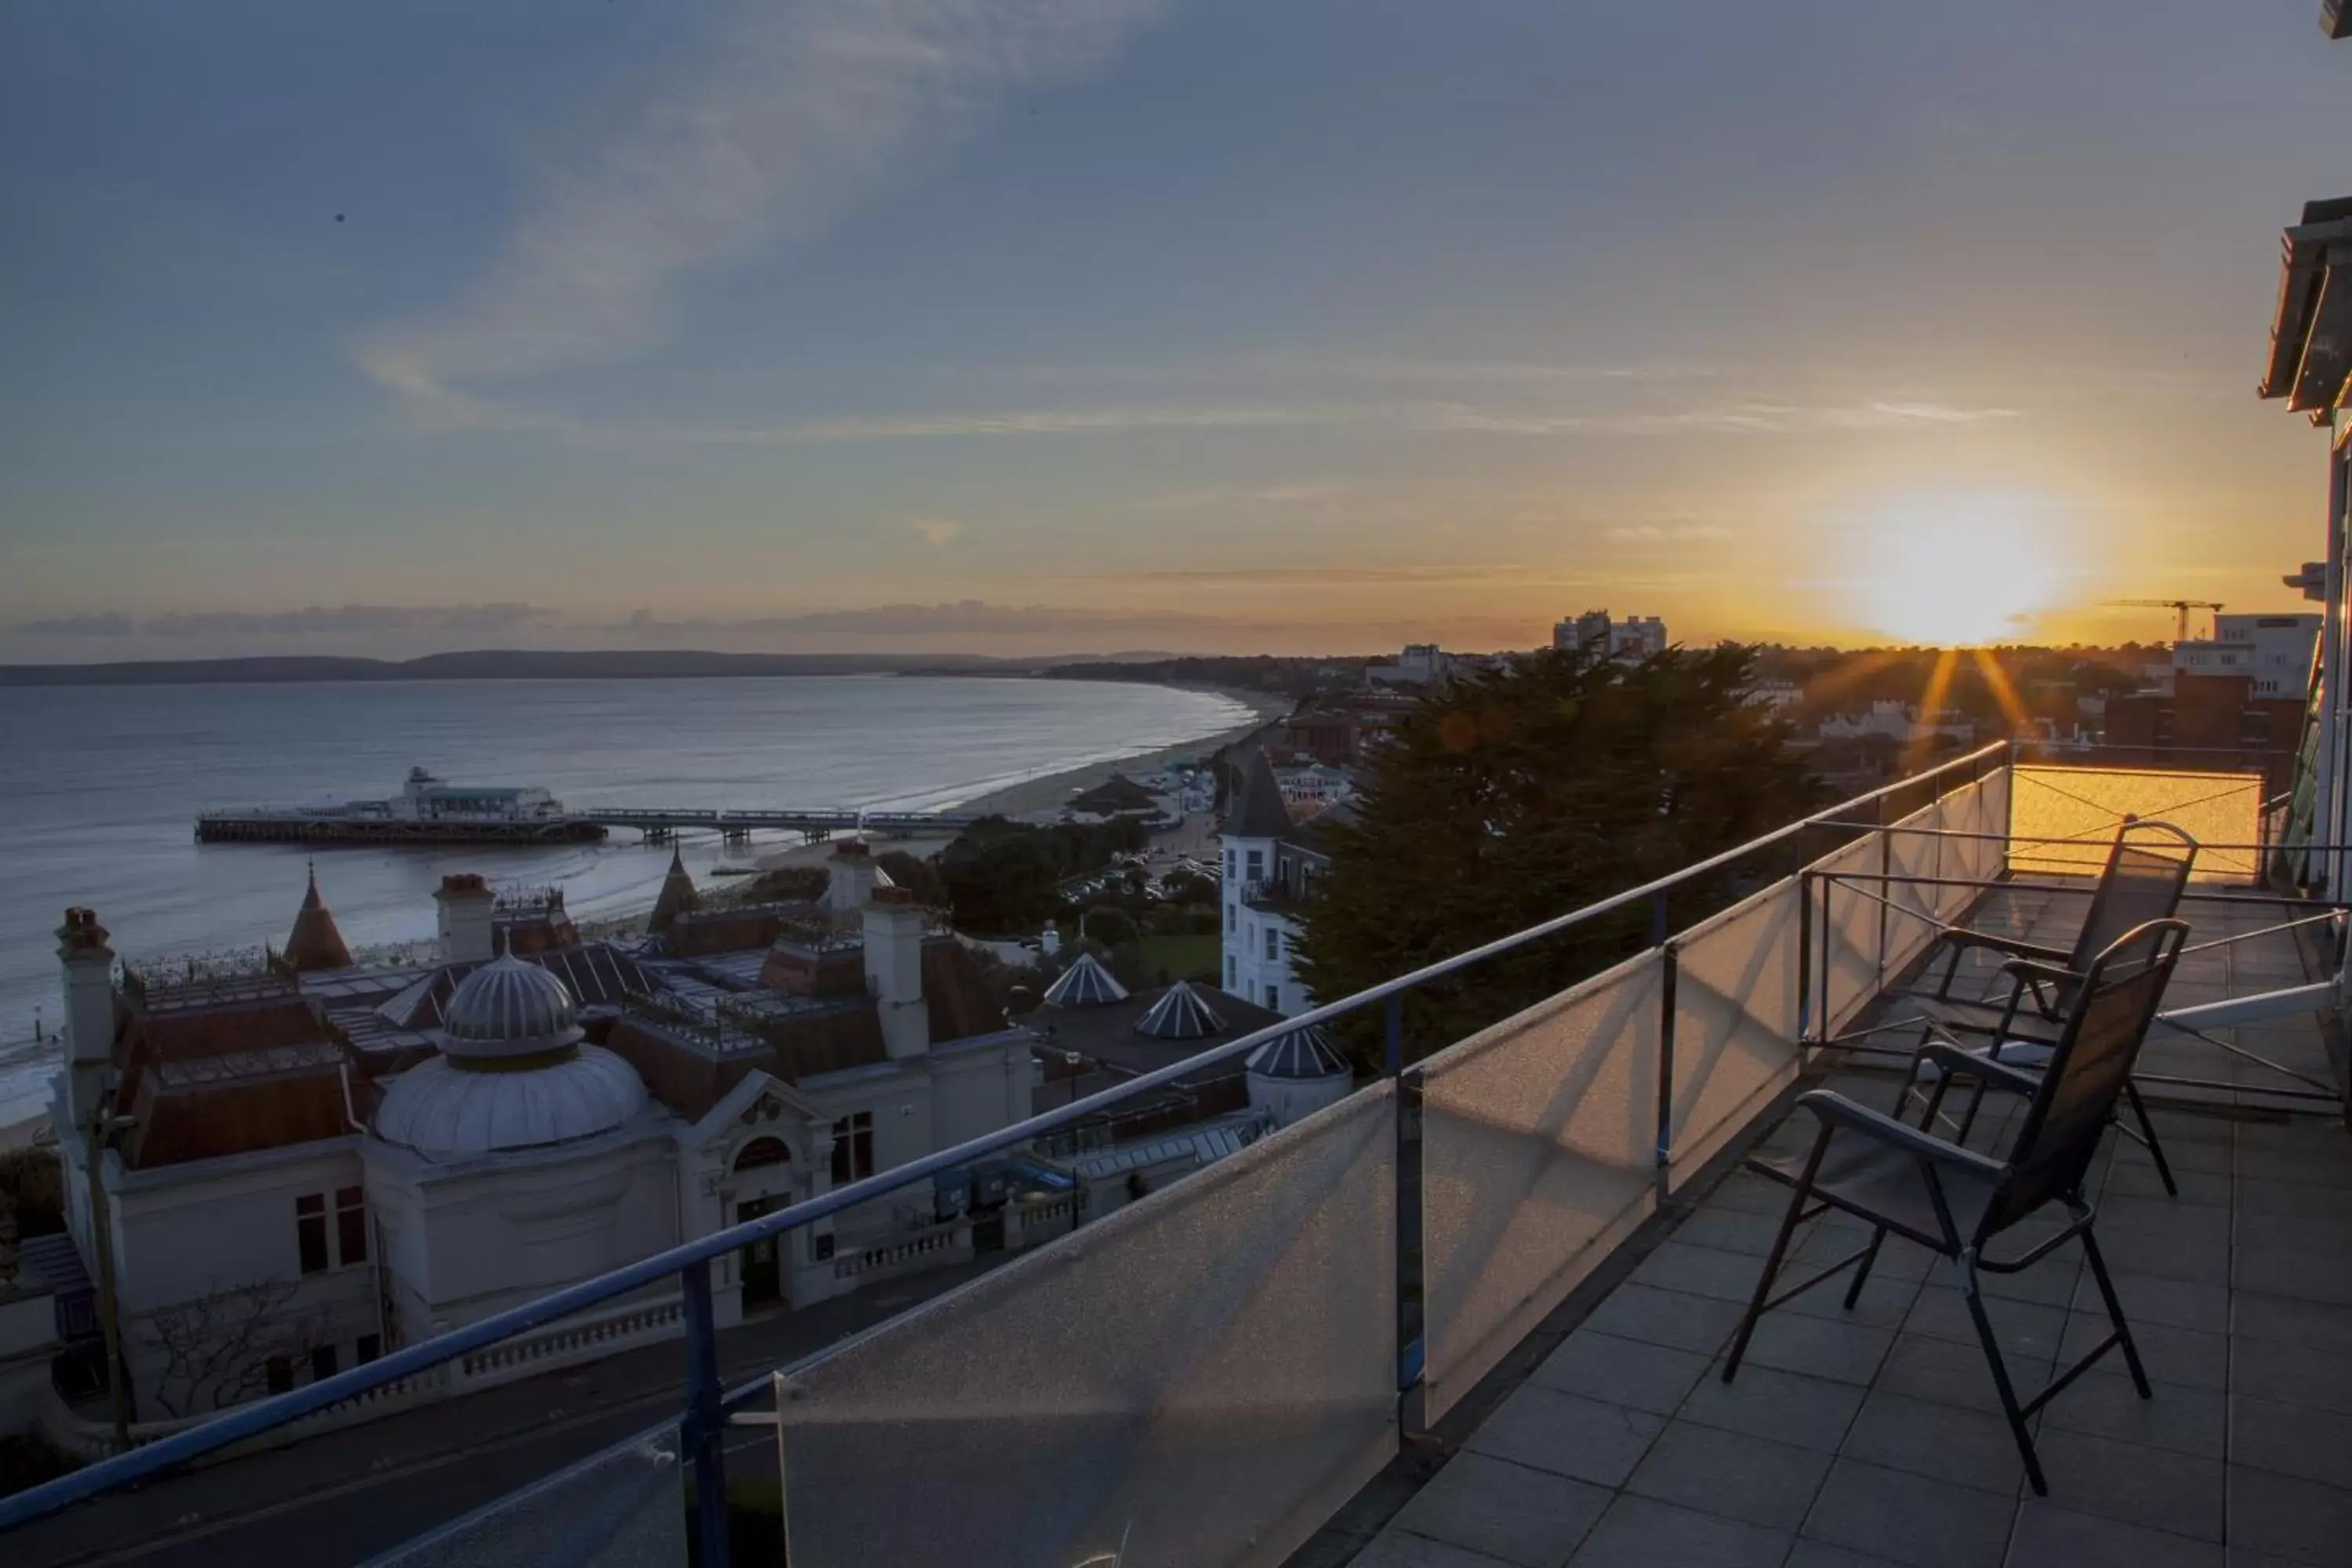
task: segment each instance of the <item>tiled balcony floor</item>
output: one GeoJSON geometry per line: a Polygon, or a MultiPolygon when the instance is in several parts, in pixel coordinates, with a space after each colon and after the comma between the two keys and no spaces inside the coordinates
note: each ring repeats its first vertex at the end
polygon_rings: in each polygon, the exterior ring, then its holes
{"type": "MultiPolygon", "coordinates": [[[[2137,1144],[2105,1151],[2092,1178],[2100,1236],[2156,1393],[2139,1401],[2116,1352],[2048,1405],[2033,1423],[2052,1495],[2031,1494],[1948,1265],[1892,1238],[1855,1310],[1842,1309],[1843,1278],[1767,1314],[1735,1384],[1720,1382],[1721,1358],[1785,1207],[1787,1191],[1744,1172],[1726,1177],[1479,1426],[1360,1554],[1357,1568],[1853,1567],[1896,1563],[1918,1568],[2242,1568],[2352,1563],[2352,1143],[2340,1121],[2223,1104],[2157,1114],[2182,1193],[2168,1200],[2137,1144]]],[[[2053,1363],[2103,1332],[2104,1317],[2078,1247],[2067,1247],[2021,1275],[1983,1277],[1990,1312],[2022,1393],[2037,1391],[2053,1363]]],[[[2281,938],[2186,960],[2174,1004],[2300,982],[2303,970],[2281,938]]],[[[1799,1266],[1851,1251],[1859,1226],[1833,1213],[1808,1226],[1799,1266]]],[[[2198,940],[2286,918],[2277,912],[2191,908],[2198,940]]],[[[1892,1105],[1899,1080],[1890,1072],[1847,1069],[1831,1084],[1874,1106],[1892,1105]]],[[[1979,918],[2053,921],[2063,942],[2081,907],[2053,912],[2019,895],[1979,918]]],[[[2305,1016],[2267,1030],[2326,1062],[2317,1019],[2305,1016]]],[[[1769,1148],[1804,1146],[1815,1124],[1798,1111],[1765,1138],[1769,1148]]],[[[1997,1146],[2020,1104],[1989,1109],[1971,1143],[1997,1146]]],[[[2197,1077],[2231,1077],[2224,1054],[2192,1041],[2197,1077]]]]}

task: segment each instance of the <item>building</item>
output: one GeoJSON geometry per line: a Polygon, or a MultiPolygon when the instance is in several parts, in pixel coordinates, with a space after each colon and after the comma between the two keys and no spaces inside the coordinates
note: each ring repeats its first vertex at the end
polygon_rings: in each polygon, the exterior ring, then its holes
{"type": "Polygon", "coordinates": [[[1427,687],[1441,683],[1452,674],[1454,659],[1435,643],[1406,645],[1394,662],[1368,665],[1364,672],[1367,683],[1375,687],[1387,686],[1427,687]]]}
{"type": "Polygon", "coordinates": [[[1669,645],[1666,627],[1661,617],[1635,616],[1614,621],[1606,608],[1587,611],[1555,624],[1552,645],[1556,649],[1596,652],[1604,658],[1637,660],[1664,653],[1669,645]]]}
{"type": "Polygon", "coordinates": [[[2322,617],[2316,614],[2217,615],[2211,639],[2180,641],[2173,647],[2172,670],[2176,680],[2182,676],[2245,676],[2252,680],[2251,695],[2257,699],[2284,698],[2300,702],[2307,696],[2322,617]]]}
{"type": "Polygon", "coordinates": [[[1300,902],[1316,878],[1327,872],[1330,859],[1318,841],[1322,828],[1346,819],[1352,807],[1343,800],[1296,823],[1272,764],[1262,751],[1252,750],[1240,763],[1222,832],[1223,868],[1222,976],[1225,990],[1285,1016],[1303,1012],[1314,1004],[1292,966],[1300,902]]]}
{"type": "MultiPolygon", "coordinates": [[[[242,968],[130,966],[118,974],[109,935],[89,910],[69,910],[58,934],[67,1002],[67,1061],[51,1110],[65,1162],[71,1245],[93,1289],[113,1291],[132,1402],[140,1419],[187,1417],[337,1371],[666,1248],[1011,1124],[1033,1113],[1035,1035],[1003,1019],[971,957],[852,842],[835,853],[826,900],[808,904],[702,910],[688,886],[665,887],[658,933],[583,942],[552,894],[501,899],[478,877],[450,877],[439,889],[439,962],[400,970],[354,966],[313,879],[283,953],[242,968]]],[[[1020,1241],[1000,1215],[905,1213],[886,1200],[731,1257],[714,1274],[718,1321],[824,1300],[883,1275],[1020,1241]]],[[[581,1360],[677,1331],[676,1296],[614,1312],[567,1352],[581,1360]]],[[[84,1346],[82,1390],[103,1386],[103,1360],[84,1346]]]]}

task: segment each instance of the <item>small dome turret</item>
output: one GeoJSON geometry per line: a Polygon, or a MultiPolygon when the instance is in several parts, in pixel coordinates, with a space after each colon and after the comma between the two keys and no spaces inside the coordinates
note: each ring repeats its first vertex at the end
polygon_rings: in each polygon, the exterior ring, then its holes
{"type": "Polygon", "coordinates": [[[455,988],[443,1010],[440,1044],[446,1055],[458,1059],[527,1057],[567,1050],[576,1046],[583,1035],[576,1021],[577,1005],[568,986],[548,969],[509,955],[495,960],[467,975],[455,988]]]}

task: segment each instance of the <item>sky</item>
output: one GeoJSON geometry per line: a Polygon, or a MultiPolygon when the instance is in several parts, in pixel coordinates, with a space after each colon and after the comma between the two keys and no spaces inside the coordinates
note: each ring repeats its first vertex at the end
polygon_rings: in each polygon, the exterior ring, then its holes
{"type": "Polygon", "coordinates": [[[2171,616],[2106,601],[2189,596],[2248,610],[2298,607],[2277,577],[2320,552],[2323,437],[2256,395],[2285,226],[2305,201],[2351,191],[2352,47],[2324,42],[2314,0],[1983,0],[1937,6],[1828,0],[1733,7],[1630,0],[802,0],[284,4],[26,0],[0,16],[0,659],[35,661],[528,646],[1012,653],[1528,647],[1580,609],[1664,615],[1677,641],[2114,640],[2168,636],[2171,616]]]}

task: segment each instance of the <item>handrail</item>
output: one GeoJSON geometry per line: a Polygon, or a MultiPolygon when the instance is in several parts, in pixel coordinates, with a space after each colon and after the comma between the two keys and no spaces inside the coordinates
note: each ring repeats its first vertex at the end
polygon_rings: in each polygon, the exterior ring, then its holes
{"type": "Polygon", "coordinates": [[[1832,826],[1872,829],[1880,825],[1834,822],[1836,815],[2007,753],[2010,742],[2002,740],[1800,819],[1719,854],[1512,934],[1487,942],[1018,1122],[780,1210],[698,1238],[257,1404],[236,1407],[203,1425],[0,1500],[0,1532],[212,1453],[394,1381],[701,1265],[749,1245],[822,1219],[1092,1116],[1096,1112],[1252,1052],[1284,1035],[1339,1017],[1507,952],[1633,905],[1814,827],[1832,826]]]}

